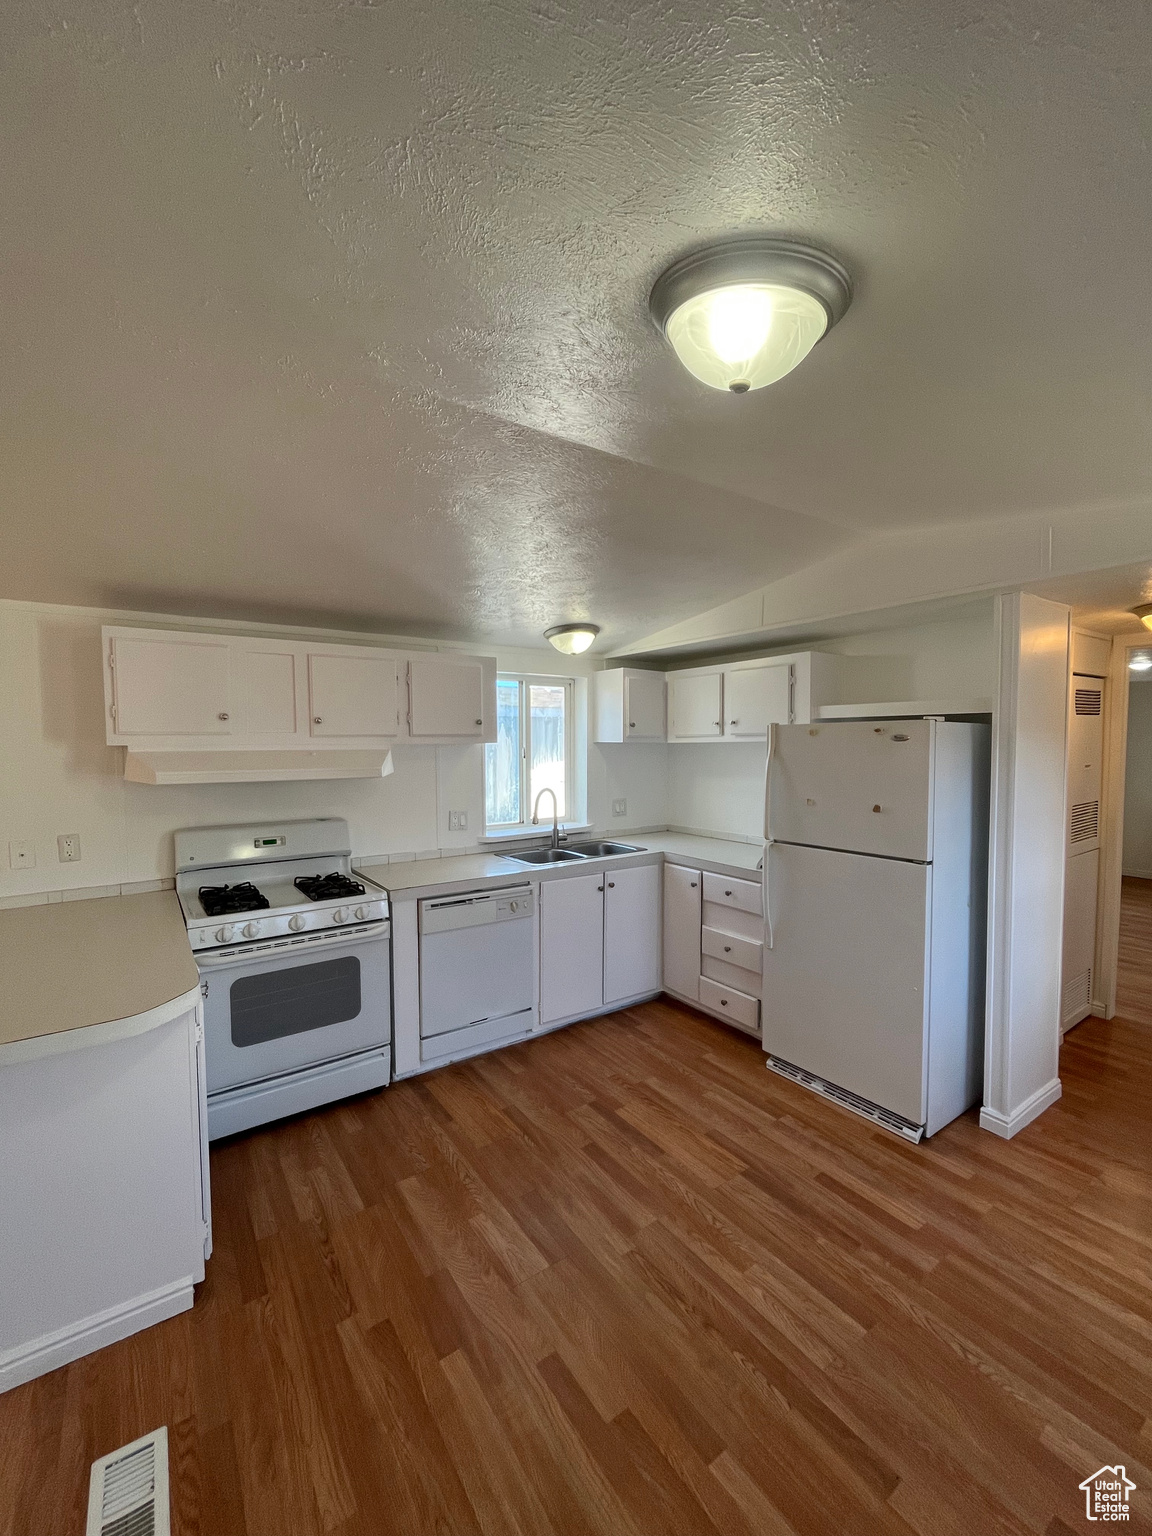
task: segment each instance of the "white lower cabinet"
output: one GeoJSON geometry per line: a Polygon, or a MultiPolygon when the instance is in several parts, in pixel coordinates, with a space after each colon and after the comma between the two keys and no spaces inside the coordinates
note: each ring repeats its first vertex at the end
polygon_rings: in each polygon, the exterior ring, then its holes
{"type": "Polygon", "coordinates": [[[663,982],[665,989],[745,1031],[759,1036],[764,930],[760,883],[669,864],[664,869],[664,955],[663,982]]]}
{"type": "Polygon", "coordinates": [[[541,882],[540,892],[540,978],[541,1024],[546,1024],[598,1010],[603,1003],[604,923],[604,875],[600,873],[541,882]]]}
{"type": "Polygon", "coordinates": [[[699,871],[672,864],[664,864],[663,983],[665,988],[681,997],[694,1001],[699,999],[701,948],[701,875],[699,871]]]}
{"type": "Polygon", "coordinates": [[[603,1001],[605,1006],[659,990],[661,985],[660,872],[656,864],[610,871],[604,881],[604,930],[603,1001]]]}
{"type": "Polygon", "coordinates": [[[660,946],[660,869],[655,864],[541,881],[540,894],[540,1016],[542,1026],[593,1014],[605,1007],[660,990],[661,981],[660,946]]]}

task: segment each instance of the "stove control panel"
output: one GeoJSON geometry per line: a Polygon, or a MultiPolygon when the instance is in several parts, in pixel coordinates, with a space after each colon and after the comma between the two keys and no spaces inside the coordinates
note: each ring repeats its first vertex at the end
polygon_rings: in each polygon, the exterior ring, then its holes
{"type": "Polygon", "coordinates": [[[278,912],[275,908],[254,913],[234,915],[231,921],[222,921],[219,917],[191,923],[188,930],[190,943],[195,952],[231,944],[261,941],[282,937],[289,942],[302,939],[308,934],[356,923],[385,921],[389,915],[387,897],[361,899],[356,906],[313,906],[306,910],[278,912]]]}

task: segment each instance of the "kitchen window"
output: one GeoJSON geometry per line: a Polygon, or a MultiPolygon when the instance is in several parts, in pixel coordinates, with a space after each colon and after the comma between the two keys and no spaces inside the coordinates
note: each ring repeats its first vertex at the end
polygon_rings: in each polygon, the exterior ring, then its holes
{"type": "MultiPolygon", "coordinates": [[[[570,805],[573,789],[573,680],[534,676],[499,675],[497,682],[497,741],[485,746],[485,811],[487,830],[506,831],[530,827],[533,805],[539,792],[548,787],[556,792],[560,820],[571,819],[570,805]]],[[[541,823],[552,821],[551,796],[546,796],[540,807],[541,823]]]]}

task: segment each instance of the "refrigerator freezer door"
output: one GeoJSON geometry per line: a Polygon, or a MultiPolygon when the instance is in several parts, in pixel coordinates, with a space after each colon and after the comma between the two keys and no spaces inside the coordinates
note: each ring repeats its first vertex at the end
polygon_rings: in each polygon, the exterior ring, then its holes
{"type": "Polygon", "coordinates": [[[889,722],[831,722],[814,725],[792,724],[777,727],[768,798],[769,835],[775,840],[920,861],[931,860],[932,792],[935,721],[920,720],[889,722]]]}
{"type": "Polygon", "coordinates": [[[924,865],[776,843],[771,852],[770,897],[775,944],[765,952],[762,1027],[765,1050],[920,1125],[926,1120],[926,951],[932,871],[924,865]]]}

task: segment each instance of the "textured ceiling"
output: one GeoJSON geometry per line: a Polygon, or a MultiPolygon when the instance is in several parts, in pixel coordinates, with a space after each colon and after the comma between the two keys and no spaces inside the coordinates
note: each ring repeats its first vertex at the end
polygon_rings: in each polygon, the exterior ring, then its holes
{"type": "Polygon", "coordinates": [[[533,641],[547,623],[592,616],[614,646],[777,578],[872,530],[1151,494],[1152,319],[1146,297],[1152,186],[1148,90],[1152,29],[1143,3],[746,3],[442,3],[16,1],[0,14],[5,140],[0,175],[0,596],[533,641]],[[681,370],[646,318],[648,287],[668,260],[706,239],[740,230],[778,231],[828,246],[855,275],[851,311],[794,376],[738,400],[703,389],[681,370]]]}

